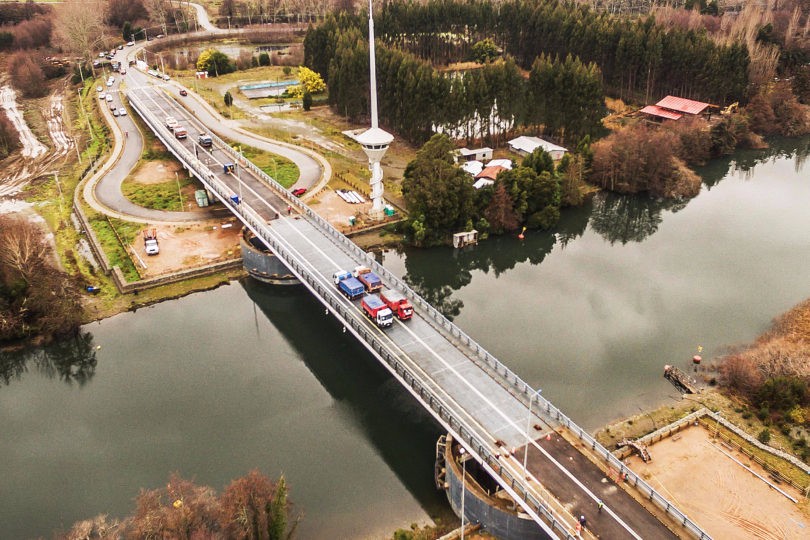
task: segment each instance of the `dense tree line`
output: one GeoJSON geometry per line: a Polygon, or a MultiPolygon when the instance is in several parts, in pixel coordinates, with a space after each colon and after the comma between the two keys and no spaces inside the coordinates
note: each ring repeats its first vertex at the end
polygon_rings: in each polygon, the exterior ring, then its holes
{"type": "MultiPolygon", "coordinates": [[[[600,70],[593,64],[585,64],[570,55],[563,59],[543,56],[536,61],[528,78],[510,57],[462,72],[441,73],[425,60],[396,48],[381,46],[377,50],[377,75],[380,118],[384,124],[412,143],[421,145],[437,130],[449,132],[454,139],[483,140],[495,144],[510,131],[521,127],[542,128],[564,140],[575,142],[584,136],[596,134],[603,111],[600,70]]],[[[367,38],[357,18],[342,14],[307,32],[305,40],[305,64],[325,77],[329,85],[329,103],[337,112],[355,120],[362,120],[368,113],[368,51],[367,38]]]]}
{"type": "Polygon", "coordinates": [[[564,57],[570,54],[598,65],[604,77],[603,83],[610,93],[623,98],[637,98],[645,101],[671,93],[720,104],[740,100],[745,96],[749,58],[746,46],[738,43],[727,46],[715,44],[704,32],[659,27],[653,17],[623,18],[593,11],[586,5],[553,0],[511,0],[494,5],[490,2],[464,2],[453,0],[433,0],[423,3],[392,0],[381,10],[376,27],[380,41],[413,53],[435,64],[447,63],[469,57],[471,47],[480,40],[491,36],[507,54],[514,56],[521,67],[528,70],[538,56],[543,54],[564,57]]]}
{"type": "Polygon", "coordinates": [[[54,267],[42,231],[35,225],[23,219],[6,215],[0,217],[0,343],[24,340],[40,335],[46,339],[53,337],[74,333],[78,330],[82,311],[77,288],[70,281],[67,275],[54,267]]]}

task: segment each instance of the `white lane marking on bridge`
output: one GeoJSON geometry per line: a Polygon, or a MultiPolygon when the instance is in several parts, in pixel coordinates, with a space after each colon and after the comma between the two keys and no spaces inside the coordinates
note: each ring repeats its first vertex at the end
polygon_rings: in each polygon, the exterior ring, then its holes
{"type": "MultiPolygon", "coordinates": [[[[401,321],[397,320],[401,327],[412,336],[414,342],[420,343],[424,349],[433,355],[445,366],[445,370],[453,372],[456,376],[484,401],[488,404],[491,409],[504,418],[509,426],[503,426],[495,431],[499,431],[508,427],[517,428],[522,435],[522,430],[503,412],[488,399],[473,385],[445,360],[430,346],[401,321]]],[[[526,434],[529,444],[534,445],[555,466],[586,494],[593,500],[598,502],[600,498],[595,495],[570,472],[526,434]]],[[[465,408],[446,392],[442,391],[445,396],[459,407],[472,422],[478,426],[487,437],[492,438],[493,447],[495,441],[488,429],[484,428],[465,408]]],[[[315,244],[295,226],[289,227],[294,231],[326,259],[340,269],[334,260],[315,244]]],[[[608,508],[608,513],[626,530],[636,539],[641,540],[640,536],[612,511],[608,508]]],[[[404,354],[407,359],[407,354],[389,337],[380,329],[372,325],[377,332],[387,340],[386,348],[390,345],[404,354]]],[[[323,276],[308,259],[304,259],[319,280],[323,282],[323,276]]],[[[519,467],[517,471],[511,466],[512,474],[518,477],[524,473],[518,462],[519,467]]],[[[412,361],[410,363],[425,375],[429,375],[416,363],[412,361]]],[[[300,251],[285,241],[288,247],[300,255],[300,251]]],[[[355,310],[359,311],[355,303],[349,303],[355,310]]],[[[511,460],[519,461],[512,453],[511,460]]],[[[331,286],[327,285],[327,289],[333,294],[331,286]]],[[[504,465],[509,464],[505,461],[504,465]]],[[[467,364],[462,362],[463,366],[467,364]]],[[[535,481],[539,483],[536,477],[535,481]]]]}

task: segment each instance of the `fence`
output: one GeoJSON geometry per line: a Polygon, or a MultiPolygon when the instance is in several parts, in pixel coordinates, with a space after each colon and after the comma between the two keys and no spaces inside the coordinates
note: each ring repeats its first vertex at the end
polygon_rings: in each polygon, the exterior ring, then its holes
{"type": "MultiPolygon", "coordinates": [[[[787,462],[810,475],[810,466],[802,462],[795,457],[780,450],[764,444],[721,416],[704,407],[680,419],[654,431],[638,439],[637,442],[646,445],[651,445],[672,435],[699,421],[707,429],[715,428],[715,435],[722,439],[760,465],[779,481],[790,485],[807,495],[810,490],[810,482],[803,486],[784,476],[773,468],[771,464],[757,456],[751,449],[745,447],[737,442],[728,434],[716,429],[720,425],[750,445],[777,458],[787,462]],[[707,421],[706,417],[711,418],[711,422],[707,421]]],[[[618,450],[614,454],[621,460],[633,451],[627,448],[618,450]]]]}

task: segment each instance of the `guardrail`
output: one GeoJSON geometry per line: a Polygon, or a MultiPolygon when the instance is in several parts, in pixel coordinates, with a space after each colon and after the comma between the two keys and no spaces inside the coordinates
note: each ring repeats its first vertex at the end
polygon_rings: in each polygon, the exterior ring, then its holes
{"type": "MultiPolygon", "coordinates": [[[[498,455],[492,453],[481,439],[450,411],[438,395],[430,390],[401,360],[388,352],[386,346],[346,309],[340,300],[335,299],[333,287],[326,289],[305,267],[304,261],[300,261],[274,238],[274,234],[260,216],[246,205],[233,205],[229,198],[231,192],[190,152],[165,135],[162,125],[134,96],[128,95],[131,104],[175,156],[188,166],[190,171],[214,191],[223,203],[236,214],[323,303],[345,323],[347,328],[357,337],[454,436],[466,443],[467,448],[500,477],[497,481],[523,498],[526,508],[540,516],[566,539],[574,539],[565,523],[556,518],[546,504],[533,495],[522,477],[516,477],[500,464],[498,455]]],[[[295,207],[335,243],[339,245],[359,262],[363,262],[390,284],[401,290],[428,318],[434,326],[449,334],[458,344],[466,346],[472,360],[498,378],[502,385],[531,408],[532,399],[538,403],[535,412],[543,410],[545,415],[564,426],[621,473],[625,474],[628,481],[679,523],[696,538],[709,539],[709,535],[587,433],[542,396],[535,396],[535,390],[471,338],[402,281],[282,186],[274,179],[252,163],[215,134],[211,134],[213,140],[238,163],[253,172],[255,176],[277,190],[291,207],[295,207]]]]}

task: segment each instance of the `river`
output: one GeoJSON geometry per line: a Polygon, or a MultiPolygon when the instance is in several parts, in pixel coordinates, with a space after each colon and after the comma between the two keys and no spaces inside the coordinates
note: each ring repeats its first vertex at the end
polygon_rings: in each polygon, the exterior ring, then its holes
{"type": "MultiPolygon", "coordinates": [[[[378,538],[446,511],[442,494],[433,490],[432,459],[439,427],[305,291],[267,287],[248,280],[85,325],[83,337],[43,350],[0,355],[0,537],[17,538],[41,536],[102,512],[120,516],[130,511],[139,489],[161,487],[172,470],[218,489],[254,468],[287,478],[301,521],[298,538],[378,538]]],[[[554,233],[528,232],[525,240],[502,236],[461,252],[443,248],[383,252],[383,261],[450,314],[461,327],[587,429],[678,397],[661,375],[665,363],[686,367],[699,344],[706,358],[757,337],[774,317],[810,295],[810,222],[809,139],[777,142],[770,151],[742,152],[702,169],[704,188],[696,198],[681,204],[599,194],[587,207],[567,212],[554,233]]]]}

